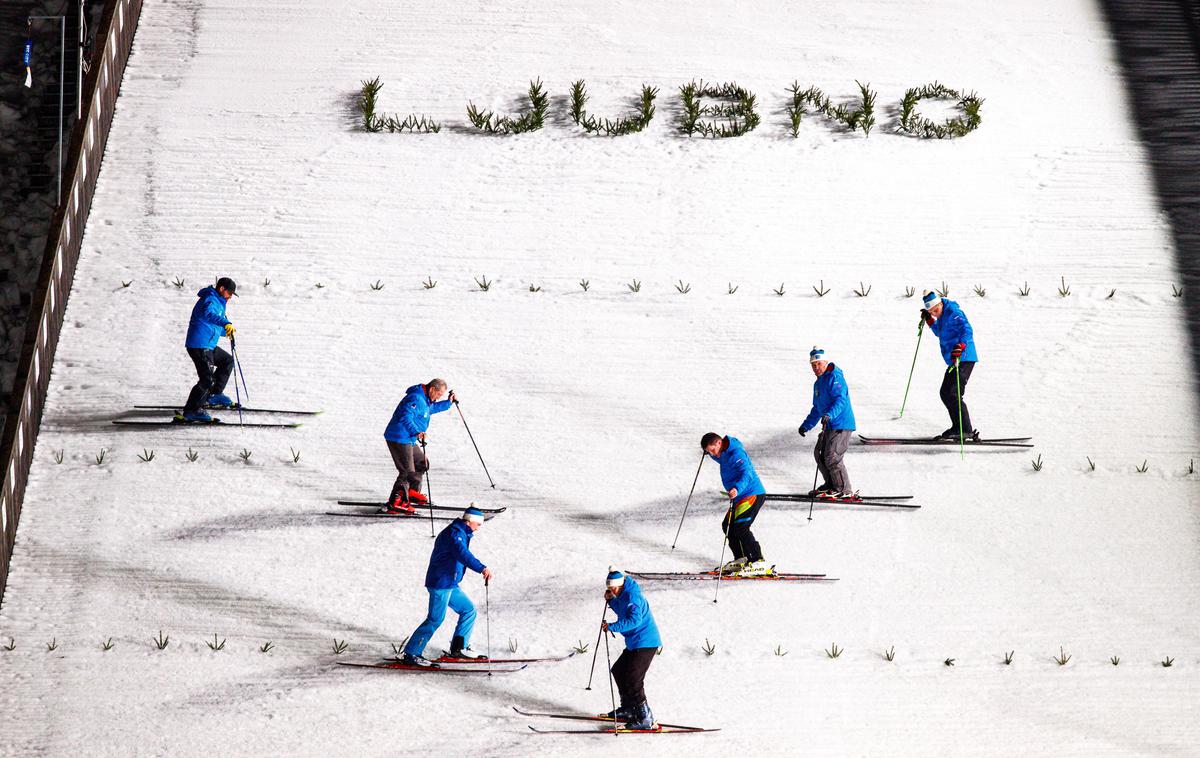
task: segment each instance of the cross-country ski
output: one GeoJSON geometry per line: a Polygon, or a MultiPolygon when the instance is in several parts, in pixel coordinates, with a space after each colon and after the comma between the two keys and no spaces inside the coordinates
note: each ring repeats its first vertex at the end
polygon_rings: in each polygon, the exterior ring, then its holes
{"type": "Polygon", "coordinates": [[[303,423],[239,422],[235,421],[223,422],[215,419],[205,422],[192,422],[173,419],[160,421],[119,419],[111,421],[113,425],[140,427],[157,427],[178,429],[211,428],[226,428],[235,429],[245,427],[272,428],[300,428],[303,423]]]}
{"type": "MultiPolygon", "coordinates": [[[[235,402],[229,405],[216,405],[211,402],[200,407],[205,410],[210,411],[256,413],[280,415],[296,415],[313,416],[323,414],[322,410],[303,410],[253,407],[245,407],[235,402]]],[[[150,411],[179,411],[182,406],[176,405],[134,405],[132,409],[150,411]]]]}

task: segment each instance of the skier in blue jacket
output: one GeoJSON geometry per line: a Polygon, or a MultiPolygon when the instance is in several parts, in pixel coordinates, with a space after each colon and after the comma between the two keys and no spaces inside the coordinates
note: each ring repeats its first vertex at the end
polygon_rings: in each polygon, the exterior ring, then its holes
{"type": "Polygon", "coordinates": [[[616,721],[624,721],[626,729],[656,731],[660,728],[655,721],[644,692],[644,678],[662,643],[658,629],[648,603],[636,581],[611,566],[607,577],[605,597],[608,605],[618,617],[615,621],[602,621],[602,630],[620,634],[624,637],[625,649],[610,669],[620,695],[620,707],[606,715],[616,721]]]}
{"type": "Polygon", "coordinates": [[[702,437],[701,448],[719,464],[722,483],[730,499],[730,507],[722,521],[721,528],[726,535],[734,558],[717,569],[723,573],[744,576],[770,575],[773,570],[763,559],[761,547],[751,532],[751,527],[764,501],[765,490],[742,444],[735,438],[710,432],[702,437]]]}
{"type": "Polygon", "coordinates": [[[428,428],[431,414],[448,410],[457,399],[454,392],[450,390],[448,399],[442,400],[447,393],[447,384],[443,379],[435,378],[424,384],[413,385],[407,389],[404,397],[397,406],[385,430],[384,436],[398,474],[383,511],[395,513],[414,513],[413,503],[423,504],[429,501],[420,491],[423,475],[428,469],[428,461],[424,451],[425,435],[428,428]]]}
{"type": "Polygon", "coordinates": [[[842,370],[829,360],[824,350],[815,345],[809,355],[811,369],[817,378],[813,385],[813,407],[799,428],[799,434],[803,437],[820,422],[823,427],[813,451],[824,483],[810,496],[834,499],[857,499],[857,495],[852,489],[843,459],[856,426],[847,383],[842,370]]]}
{"type": "Polygon", "coordinates": [[[962,435],[968,439],[978,440],[980,434],[972,425],[966,404],[960,400],[966,392],[968,382],[978,359],[971,325],[958,303],[938,296],[936,292],[927,290],[923,296],[922,323],[927,324],[938,338],[942,356],[949,368],[943,378],[939,394],[951,418],[951,426],[937,437],[941,439],[958,439],[960,435],[959,419],[961,410],[962,435]]]}
{"type": "Polygon", "coordinates": [[[472,535],[485,521],[484,513],[472,504],[464,512],[462,517],[452,522],[437,536],[431,555],[424,583],[429,595],[427,616],[411,635],[404,649],[401,662],[408,665],[429,666],[436,664],[422,656],[428,642],[444,621],[447,606],[459,616],[452,638],[451,647],[444,659],[480,659],[486,657],[472,652],[469,643],[476,615],[475,606],[459,586],[467,568],[481,574],[488,583],[495,573],[477,559],[469,549],[472,535]]]}
{"type": "Polygon", "coordinates": [[[197,293],[198,299],[192,310],[186,335],[185,346],[197,372],[198,380],[192,389],[181,414],[176,416],[177,421],[210,423],[214,420],[205,408],[228,408],[233,406],[233,402],[223,391],[233,369],[233,357],[217,345],[222,334],[232,341],[236,332],[226,315],[226,304],[236,293],[236,283],[228,277],[220,277],[215,286],[205,287],[197,293]]]}

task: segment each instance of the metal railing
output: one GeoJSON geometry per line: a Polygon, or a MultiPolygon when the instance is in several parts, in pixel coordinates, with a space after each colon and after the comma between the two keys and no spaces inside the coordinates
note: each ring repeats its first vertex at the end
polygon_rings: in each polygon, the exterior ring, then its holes
{"type": "Polygon", "coordinates": [[[2,603],[20,514],[47,391],[51,369],[76,268],[81,245],[123,75],[142,8],[142,0],[107,0],[97,34],[96,54],[82,88],[82,116],[74,125],[65,161],[62,197],[52,219],[37,284],[33,296],[0,454],[4,472],[0,491],[0,599],[2,603]]]}

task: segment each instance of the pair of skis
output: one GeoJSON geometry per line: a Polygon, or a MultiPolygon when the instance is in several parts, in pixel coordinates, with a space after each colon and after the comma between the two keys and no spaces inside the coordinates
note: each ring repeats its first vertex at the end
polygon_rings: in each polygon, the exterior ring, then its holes
{"type": "Polygon", "coordinates": [[[397,659],[372,662],[339,661],[338,664],[350,667],[380,669],[384,670],[466,675],[483,675],[513,673],[520,671],[535,663],[547,663],[564,661],[574,656],[574,652],[567,655],[554,657],[491,659],[456,658],[444,655],[432,661],[430,665],[418,665],[406,664],[397,659]]]}
{"type": "MultiPolygon", "coordinates": [[[[860,441],[866,445],[909,445],[932,446],[957,446],[961,441],[957,438],[923,437],[901,438],[882,438],[859,435],[860,441]]],[[[1035,446],[1031,443],[1032,437],[1010,437],[1006,438],[982,438],[978,440],[967,438],[961,442],[966,447],[994,447],[1017,448],[1030,448],[1035,446]]]]}
{"type": "MultiPolygon", "coordinates": [[[[177,415],[170,420],[133,420],[121,419],[112,421],[114,425],[149,427],[179,428],[194,427],[222,427],[297,428],[301,426],[301,422],[252,422],[228,423],[216,418],[209,422],[193,422],[182,420],[178,406],[160,405],[134,405],[134,411],[174,411],[177,415]]],[[[278,415],[311,416],[319,415],[322,411],[310,411],[248,407],[235,404],[232,406],[206,407],[206,410],[221,412],[261,413],[278,415]]]]}
{"type": "MultiPolygon", "coordinates": [[[[434,504],[414,504],[414,513],[384,511],[387,503],[371,501],[361,501],[339,500],[338,505],[372,509],[355,511],[327,511],[326,515],[342,517],[373,518],[398,520],[415,519],[427,522],[430,520],[430,511],[439,512],[453,512],[462,513],[463,507],[442,506],[434,504]]],[[[489,520],[495,516],[507,510],[506,506],[497,508],[477,508],[484,513],[485,520],[489,520]]],[[[445,521],[451,521],[459,516],[433,516],[434,520],[445,521]]]]}
{"type": "Polygon", "coordinates": [[[708,728],[662,723],[658,724],[658,730],[638,730],[615,726],[614,720],[605,715],[569,714],[525,711],[513,705],[513,711],[523,716],[530,717],[594,722],[614,725],[610,727],[601,729],[544,729],[529,725],[530,730],[539,734],[680,734],[714,732],[720,728],[708,728]]]}
{"type": "Polygon", "coordinates": [[[727,574],[721,575],[715,570],[695,572],[654,572],[626,571],[627,574],[636,578],[654,581],[705,581],[721,579],[722,582],[753,581],[812,582],[835,582],[839,579],[830,577],[825,574],[807,573],[774,573],[762,575],[740,576],[736,574],[727,574]]]}
{"type": "Polygon", "coordinates": [[[829,497],[815,496],[805,493],[768,493],[763,497],[769,501],[811,503],[831,505],[877,507],[914,510],[922,507],[920,505],[906,502],[894,502],[911,500],[913,495],[883,496],[872,495],[868,496],[858,495],[851,497],[829,497]]]}

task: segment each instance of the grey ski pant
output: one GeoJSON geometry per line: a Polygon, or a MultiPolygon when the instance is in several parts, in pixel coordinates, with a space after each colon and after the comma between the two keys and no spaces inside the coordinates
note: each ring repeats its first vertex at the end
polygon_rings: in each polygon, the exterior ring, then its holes
{"type": "Polygon", "coordinates": [[[851,485],[848,473],[844,463],[844,457],[855,430],[823,430],[819,436],[813,453],[820,473],[828,488],[840,492],[851,492],[851,485]]]}
{"type": "Polygon", "coordinates": [[[420,490],[424,471],[428,470],[428,464],[424,451],[416,444],[406,444],[387,441],[388,450],[399,473],[389,496],[388,503],[395,503],[398,498],[407,503],[409,489],[420,490]]]}

